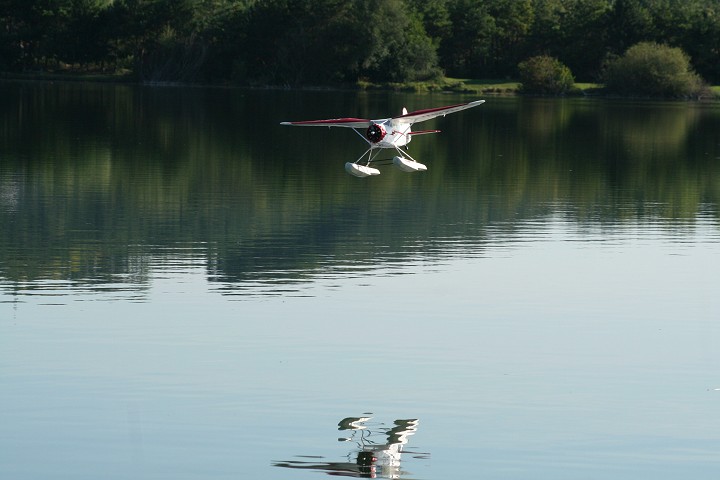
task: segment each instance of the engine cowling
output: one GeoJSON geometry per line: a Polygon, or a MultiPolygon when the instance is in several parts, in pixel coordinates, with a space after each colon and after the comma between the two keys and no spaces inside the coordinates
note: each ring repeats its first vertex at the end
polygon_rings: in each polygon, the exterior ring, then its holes
{"type": "Polygon", "coordinates": [[[373,143],[377,143],[381,141],[385,136],[386,132],[383,126],[375,123],[372,123],[368,128],[366,134],[367,138],[373,143]]]}

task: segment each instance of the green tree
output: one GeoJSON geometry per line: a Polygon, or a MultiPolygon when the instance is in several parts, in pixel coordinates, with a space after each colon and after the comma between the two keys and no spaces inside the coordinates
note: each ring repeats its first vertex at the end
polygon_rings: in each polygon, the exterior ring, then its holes
{"type": "Polygon", "coordinates": [[[633,46],[622,56],[610,63],[606,75],[606,86],[609,91],[629,95],[657,96],[666,97],[686,97],[698,94],[702,87],[702,82],[699,76],[691,69],[689,58],[681,49],[659,44],[652,42],[643,42],[633,46]]]}
{"type": "Polygon", "coordinates": [[[71,0],[65,9],[59,12],[62,19],[56,31],[56,39],[48,47],[54,57],[63,62],[85,66],[98,63],[104,63],[108,56],[108,39],[105,33],[102,14],[107,5],[107,0],[71,0]]]}
{"type": "Polygon", "coordinates": [[[578,78],[586,80],[595,80],[599,77],[601,65],[608,53],[607,46],[608,37],[607,26],[607,18],[612,4],[610,0],[566,0],[566,12],[562,24],[558,41],[560,48],[557,56],[563,60],[578,78]]]}
{"type": "Polygon", "coordinates": [[[534,19],[528,36],[526,52],[527,57],[542,55],[547,55],[562,59],[576,75],[587,80],[596,79],[602,61],[607,55],[606,41],[607,37],[607,17],[611,8],[612,0],[533,0],[534,19]]]}
{"type": "Polygon", "coordinates": [[[654,0],[651,11],[656,29],[660,32],[654,40],[680,47],[690,56],[693,67],[699,74],[713,83],[720,83],[720,3],[701,0],[684,0],[680,9],[674,0],[654,0]]]}
{"type": "Polygon", "coordinates": [[[248,11],[251,0],[198,0],[196,7],[193,12],[192,29],[196,36],[200,38],[207,47],[200,80],[211,82],[230,81],[235,76],[244,76],[242,67],[244,60],[245,46],[247,42],[248,20],[248,11]]]}
{"type": "Polygon", "coordinates": [[[324,84],[345,81],[357,74],[365,46],[358,40],[363,38],[359,23],[356,19],[354,3],[340,0],[319,0],[315,3],[301,0],[270,0],[256,3],[248,9],[245,23],[246,29],[242,39],[242,50],[238,63],[240,80],[261,83],[297,85],[317,83],[324,84]]]}
{"type": "Polygon", "coordinates": [[[556,55],[561,51],[563,46],[560,42],[564,25],[564,19],[567,13],[566,0],[534,0],[533,5],[534,19],[529,33],[528,46],[528,50],[532,55],[542,53],[556,55]]]}
{"type": "Polygon", "coordinates": [[[494,18],[490,15],[487,4],[471,0],[456,0],[451,2],[448,9],[452,26],[449,36],[442,40],[439,49],[441,60],[441,65],[450,76],[461,77],[474,77],[479,78],[485,76],[481,66],[490,55],[492,47],[492,34],[495,28],[494,18]]]}
{"type": "Polygon", "coordinates": [[[270,0],[254,4],[248,11],[247,29],[244,39],[244,52],[239,63],[242,78],[250,82],[291,85],[354,82],[362,77],[376,82],[419,80],[438,74],[436,52],[419,19],[403,0],[376,0],[370,1],[320,0],[313,2],[298,0],[270,0]]]}
{"type": "Polygon", "coordinates": [[[361,66],[361,74],[371,80],[400,82],[430,79],[438,75],[436,49],[427,35],[419,18],[413,15],[403,0],[375,0],[367,2],[359,1],[361,18],[367,18],[367,28],[362,47],[365,53],[361,66]]]}
{"type": "Polygon", "coordinates": [[[113,56],[117,59],[124,59],[132,65],[137,76],[142,80],[184,80],[177,77],[177,66],[184,76],[190,77],[188,70],[196,70],[199,66],[179,65],[184,62],[193,63],[188,58],[194,56],[196,50],[203,47],[197,45],[197,38],[192,28],[194,1],[190,0],[115,0],[109,7],[104,21],[111,27],[109,34],[112,39],[111,46],[113,56]]]}
{"type": "Polygon", "coordinates": [[[419,80],[438,76],[441,67],[450,76],[483,78],[510,77],[521,59],[544,55],[554,57],[566,64],[579,79],[595,81],[609,60],[622,53],[631,45],[648,40],[680,48],[689,55],[694,70],[714,82],[720,82],[720,2],[710,0],[413,0],[0,0],[0,67],[4,70],[51,70],[71,66],[133,69],[141,80],[224,81],[232,78],[250,83],[291,85],[354,82],[361,78],[377,82],[419,80]]]}
{"type": "Polygon", "coordinates": [[[452,23],[450,19],[450,13],[448,9],[448,0],[408,0],[421,20],[427,34],[433,41],[437,48],[443,38],[447,38],[450,34],[452,29],[452,23]]]}
{"type": "Polygon", "coordinates": [[[522,84],[521,90],[525,93],[542,94],[563,94],[568,92],[574,87],[574,79],[569,68],[555,58],[548,56],[537,56],[528,59],[522,62],[517,66],[522,84]]]}
{"type": "Polygon", "coordinates": [[[491,49],[488,61],[484,66],[483,70],[491,72],[491,76],[504,77],[513,75],[518,62],[524,55],[526,44],[534,18],[534,12],[531,0],[492,0],[488,2],[490,15],[494,18],[494,27],[491,38],[491,49]]]}
{"type": "Polygon", "coordinates": [[[34,1],[12,0],[3,0],[0,4],[0,16],[3,22],[2,34],[4,63],[9,66],[20,69],[27,69],[34,68],[40,64],[47,65],[56,60],[54,49],[67,25],[68,16],[73,0],[38,0],[34,1]]]}
{"type": "Polygon", "coordinates": [[[657,38],[652,13],[645,0],[616,0],[607,13],[608,34],[606,47],[611,53],[620,54],[636,43],[643,41],[649,41],[657,38]]]}

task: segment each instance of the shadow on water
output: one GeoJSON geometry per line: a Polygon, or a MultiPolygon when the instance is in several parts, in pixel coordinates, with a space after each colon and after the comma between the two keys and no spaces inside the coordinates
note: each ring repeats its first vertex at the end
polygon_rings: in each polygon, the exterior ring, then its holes
{"type": "Polygon", "coordinates": [[[720,194],[720,112],[714,107],[695,103],[633,103],[575,99],[493,99],[476,109],[422,125],[443,130],[443,134],[414,140],[411,154],[428,165],[429,172],[412,175],[385,168],[380,177],[360,181],[343,173],[343,162],[357,157],[364,147],[351,131],[335,129],[287,129],[279,121],[342,116],[384,117],[402,109],[438,106],[459,100],[445,96],[319,92],[262,92],[241,90],[29,83],[1,83],[0,118],[0,271],[5,290],[23,294],[60,287],[143,295],[155,276],[202,270],[215,289],[228,294],[281,293],[317,278],[362,276],[369,271],[394,274],[417,262],[440,262],[449,257],[484,256],[488,250],[513,242],[551,217],[581,228],[613,229],[639,222],[655,223],[671,232],[695,227],[700,219],[716,227],[720,194]]]}
{"type": "MultiPolygon", "coordinates": [[[[410,474],[401,469],[401,458],[410,437],[416,433],[419,421],[415,419],[395,419],[393,427],[386,427],[379,423],[369,424],[372,417],[364,416],[362,417],[348,417],[339,422],[338,429],[346,435],[338,438],[338,442],[348,442],[352,449],[347,455],[346,461],[323,461],[323,456],[300,456],[301,460],[277,461],[272,464],[277,467],[310,470],[325,473],[329,475],[366,478],[388,478],[397,479],[405,477],[410,474]]],[[[427,458],[427,454],[411,453],[407,454],[419,458],[427,458]]]]}

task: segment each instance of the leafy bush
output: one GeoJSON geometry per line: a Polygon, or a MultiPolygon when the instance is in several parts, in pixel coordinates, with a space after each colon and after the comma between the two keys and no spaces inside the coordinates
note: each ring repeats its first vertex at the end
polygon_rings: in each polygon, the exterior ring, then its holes
{"type": "Polygon", "coordinates": [[[544,55],[530,58],[520,63],[518,67],[520,77],[521,85],[520,91],[524,93],[547,94],[561,94],[566,93],[572,89],[574,85],[574,79],[571,70],[556,58],[544,55]]]}
{"type": "Polygon", "coordinates": [[[629,48],[624,55],[609,62],[605,75],[606,87],[608,91],[625,95],[635,95],[665,97],[687,97],[698,95],[703,88],[703,83],[700,77],[691,69],[689,57],[679,48],[675,48],[651,42],[641,42],[629,48]]]}

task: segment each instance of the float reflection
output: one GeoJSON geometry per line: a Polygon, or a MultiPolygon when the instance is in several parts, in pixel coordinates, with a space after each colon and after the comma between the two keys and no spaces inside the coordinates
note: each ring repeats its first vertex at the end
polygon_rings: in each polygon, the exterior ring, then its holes
{"type": "MultiPolygon", "coordinates": [[[[382,424],[369,424],[373,417],[367,417],[348,417],[341,420],[338,424],[338,429],[347,432],[346,436],[339,437],[338,441],[354,444],[353,448],[347,455],[347,461],[331,462],[323,462],[315,460],[295,460],[275,462],[273,466],[288,468],[313,470],[336,476],[344,476],[362,478],[382,478],[399,479],[408,474],[401,469],[401,456],[410,436],[416,433],[419,423],[418,419],[399,419],[394,421],[392,427],[387,427],[382,424]]],[[[323,457],[302,457],[306,459],[323,457]]]]}

